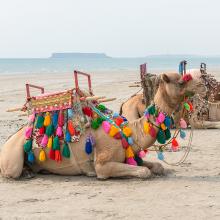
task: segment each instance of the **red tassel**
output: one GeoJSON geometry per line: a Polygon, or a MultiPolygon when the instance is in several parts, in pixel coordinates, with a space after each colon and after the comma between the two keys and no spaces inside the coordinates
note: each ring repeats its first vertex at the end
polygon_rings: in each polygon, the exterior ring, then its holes
{"type": "Polygon", "coordinates": [[[182,77],[183,81],[187,82],[191,80],[192,80],[192,78],[191,74],[186,74],[182,77]]]}
{"type": "Polygon", "coordinates": [[[55,151],[51,148],[49,152],[49,157],[51,160],[55,160],[55,151]]]}
{"type": "Polygon", "coordinates": [[[150,131],[149,132],[151,136],[151,137],[156,138],[156,132],[154,128],[152,127],[154,126],[150,126],[150,131]]]}
{"type": "Polygon", "coordinates": [[[55,161],[57,162],[61,162],[61,155],[60,150],[55,150],[55,161]]]}
{"type": "Polygon", "coordinates": [[[92,117],[93,113],[91,108],[89,107],[85,107],[81,110],[83,110],[83,113],[89,117],[92,117]]]}
{"type": "Polygon", "coordinates": [[[173,151],[177,151],[178,149],[179,144],[178,143],[174,137],[172,141],[172,146],[171,147],[173,151]]]}
{"type": "Polygon", "coordinates": [[[71,120],[68,120],[68,124],[67,127],[68,125],[68,130],[71,136],[74,136],[75,134],[75,130],[73,124],[71,120]]]}
{"type": "Polygon", "coordinates": [[[190,102],[188,102],[188,104],[190,107],[190,111],[193,111],[193,104],[190,102]]]}
{"type": "Polygon", "coordinates": [[[121,117],[119,117],[115,119],[115,121],[116,125],[120,126],[124,121],[121,117]]]}
{"type": "Polygon", "coordinates": [[[58,118],[58,125],[61,127],[65,126],[64,125],[64,112],[61,110],[60,110],[58,118]]]}
{"type": "Polygon", "coordinates": [[[128,148],[129,145],[126,139],[124,138],[122,138],[121,142],[124,149],[128,148]]]}
{"type": "Polygon", "coordinates": [[[113,137],[116,139],[121,139],[122,138],[120,132],[119,132],[113,137]]]}
{"type": "Polygon", "coordinates": [[[40,128],[39,129],[39,134],[42,135],[45,133],[45,127],[44,126],[40,128]]]}

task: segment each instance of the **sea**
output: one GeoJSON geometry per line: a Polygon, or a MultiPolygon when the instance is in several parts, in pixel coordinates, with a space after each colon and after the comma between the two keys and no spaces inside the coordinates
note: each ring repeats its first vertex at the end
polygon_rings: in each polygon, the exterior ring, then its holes
{"type": "Polygon", "coordinates": [[[110,57],[98,58],[76,58],[78,57],[70,58],[10,58],[0,59],[0,74],[12,74],[49,73],[63,73],[72,72],[73,70],[90,71],[97,71],[120,70],[139,70],[139,65],[147,62],[148,72],[153,72],[159,70],[174,70],[178,71],[178,66],[181,60],[187,60],[187,68],[191,69],[194,68],[200,68],[200,63],[203,62],[207,64],[207,69],[220,68],[220,56],[203,56],[181,55],[156,55],[154,56],[150,56],[135,58],[114,58],[110,57]]]}

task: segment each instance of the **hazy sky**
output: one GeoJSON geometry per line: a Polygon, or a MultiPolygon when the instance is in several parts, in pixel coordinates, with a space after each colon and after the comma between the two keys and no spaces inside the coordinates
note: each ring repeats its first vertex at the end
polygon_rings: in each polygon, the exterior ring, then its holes
{"type": "Polygon", "coordinates": [[[48,57],[53,52],[104,52],[111,56],[143,56],[151,54],[211,54],[213,55],[220,54],[220,0],[0,0],[0,57],[48,57]]]}

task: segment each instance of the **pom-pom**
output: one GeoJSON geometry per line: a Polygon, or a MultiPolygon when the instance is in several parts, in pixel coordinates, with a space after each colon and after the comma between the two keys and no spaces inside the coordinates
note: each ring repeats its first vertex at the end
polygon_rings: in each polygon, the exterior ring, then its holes
{"type": "Polygon", "coordinates": [[[54,125],[53,124],[49,124],[51,125],[47,126],[46,130],[46,134],[49,138],[54,132],[54,125]]]}
{"type": "Polygon", "coordinates": [[[171,133],[169,129],[166,129],[165,132],[165,136],[166,140],[169,140],[171,137],[171,133]]]}
{"type": "Polygon", "coordinates": [[[40,162],[44,162],[46,159],[46,155],[44,150],[42,149],[41,148],[39,155],[39,160],[40,162]]]}
{"type": "Polygon", "coordinates": [[[114,134],[114,138],[117,139],[121,139],[122,137],[120,132],[118,132],[115,136],[114,134]]]}
{"type": "Polygon", "coordinates": [[[48,137],[45,133],[41,141],[41,145],[42,147],[46,147],[48,142],[48,137]]]}
{"type": "Polygon", "coordinates": [[[181,117],[179,124],[180,122],[180,127],[184,129],[188,128],[187,127],[187,124],[185,120],[182,118],[181,117]]]}
{"type": "Polygon", "coordinates": [[[173,138],[171,147],[173,151],[177,151],[178,149],[179,144],[178,143],[175,138],[173,138]]]}
{"type": "Polygon", "coordinates": [[[37,120],[35,127],[39,129],[39,128],[43,127],[44,121],[44,117],[42,115],[38,115],[37,120]]]}
{"type": "Polygon", "coordinates": [[[149,134],[150,128],[150,124],[149,123],[145,121],[144,124],[144,130],[145,134],[149,134]]]}
{"type": "Polygon", "coordinates": [[[165,135],[163,131],[164,130],[159,129],[158,133],[157,134],[157,141],[161,144],[165,144],[166,140],[165,135]]]}
{"type": "Polygon", "coordinates": [[[63,110],[60,110],[59,112],[58,121],[58,125],[61,127],[65,126],[64,125],[64,114],[63,110]]]}
{"type": "Polygon", "coordinates": [[[113,125],[112,125],[110,129],[109,134],[112,138],[113,137],[119,132],[119,129],[113,125]]]}
{"type": "Polygon", "coordinates": [[[54,150],[51,148],[49,152],[49,157],[51,160],[55,160],[55,150],[54,150]]]}
{"type": "Polygon", "coordinates": [[[132,132],[132,130],[128,127],[124,127],[123,130],[124,135],[127,137],[131,136],[132,132]]]}
{"type": "Polygon", "coordinates": [[[35,114],[30,114],[32,115],[29,115],[28,119],[29,123],[33,123],[35,119],[35,114]]]}
{"type": "Polygon", "coordinates": [[[148,111],[150,115],[154,115],[156,111],[155,105],[150,105],[152,106],[148,107],[147,111],[148,111]]]}
{"type": "Polygon", "coordinates": [[[24,147],[24,151],[27,153],[29,153],[31,151],[32,147],[32,139],[28,139],[30,140],[27,140],[23,147],[24,147]]]}
{"type": "Polygon", "coordinates": [[[134,143],[133,138],[132,137],[128,137],[128,143],[129,145],[133,145],[134,143]]]}
{"type": "Polygon", "coordinates": [[[64,134],[63,133],[62,127],[58,126],[56,130],[56,134],[59,138],[60,137],[64,134]]]}
{"type": "Polygon", "coordinates": [[[88,155],[92,153],[92,144],[89,138],[87,138],[86,141],[85,147],[85,151],[88,155]]]}
{"type": "Polygon", "coordinates": [[[170,128],[172,123],[171,119],[169,118],[171,117],[166,116],[164,122],[164,123],[167,128],[170,128]]]}
{"type": "Polygon", "coordinates": [[[55,136],[53,140],[53,144],[52,149],[55,150],[60,150],[60,144],[58,136],[55,136]]]}
{"type": "Polygon", "coordinates": [[[52,118],[52,122],[55,129],[56,128],[58,123],[58,113],[56,112],[55,111],[52,118]]]}
{"type": "Polygon", "coordinates": [[[186,135],[186,133],[182,130],[180,130],[180,137],[183,139],[185,139],[186,135]]]}
{"type": "Polygon", "coordinates": [[[122,147],[125,149],[129,147],[129,143],[127,142],[126,138],[122,137],[124,138],[121,139],[122,147]]]}
{"type": "Polygon", "coordinates": [[[61,155],[60,150],[55,150],[55,161],[57,162],[61,162],[62,158],[61,160],[61,155]]]}
{"type": "Polygon", "coordinates": [[[72,119],[74,115],[73,110],[72,109],[68,109],[67,112],[69,120],[70,119],[72,119]]]}
{"type": "Polygon", "coordinates": [[[124,122],[123,118],[119,117],[115,119],[115,124],[119,126],[124,122]]]}
{"type": "Polygon", "coordinates": [[[102,127],[106,134],[107,133],[108,134],[109,133],[111,128],[111,124],[107,121],[103,121],[102,126],[102,127]]]}
{"type": "Polygon", "coordinates": [[[130,165],[137,166],[137,162],[135,161],[133,157],[129,158],[127,158],[126,161],[126,163],[130,165]]]}
{"type": "Polygon", "coordinates": [[[35,157],[34,158],[34,154],[31,150],[28,154],[28,162],[32,163],[30,164],[34,163],[35,157]]]}
{"type": "Polygon", "coordinates": [[[51,123],[51,117],[49,112],[47,112],[44,119],[44,126],[46,127],[50,125],[51,123]]]}
{"type": "Polygon", "coordinates": [[[44,126],[40,128],[39,129],[39,134],[42,135],[45,133],[45,127],[44,126]]]}
{"type": "Polygon", "coordinates": [[[160,112],[157,118],[157,120],[160,124],[164,122],[165,118],[165,115],[164,114],[160,112]]]}
{"type": "Polygon", "coordinates": [[[65,141],[67,142],[71,142],[71,136],[69,132],[67,130],[65,136],[65,141]]]}
{"type": "Polygon", "coordinates": [[[164,160],[164,156],[162,151],[161,151],[157,153],[158,159],[163,161],[164,160]]]}
{"type": "Polygon", "coordinates": [[[62,156],[66,158],[70,158],[70,152],[69,147],[67,143],[64,143],[63,145],[62,156]]]}
{"type": "Polygon", "coordinates": [[[25,138],[28,139],[32,136],[32,134],[33,128],[31,127],[27,127],[25,130],[25,138]]]}
{"type": "Polygon", "coordinates": [[[47,148],[48,146],[48,148],[52,148],[53,140],[52,136],[48,138],[47,148]]]}
{"type": "Polygon", "coordinates": [[[138,154],[138,155],[140,158],[144,158],[146,155],[145,151],[141,150],[138,154]]]}
{"type": "Polygon", "coordinates": [[[150,133],[151,137],[156,138],[156,131],[153,126],[150,126],[149,135],[150,133]]]}

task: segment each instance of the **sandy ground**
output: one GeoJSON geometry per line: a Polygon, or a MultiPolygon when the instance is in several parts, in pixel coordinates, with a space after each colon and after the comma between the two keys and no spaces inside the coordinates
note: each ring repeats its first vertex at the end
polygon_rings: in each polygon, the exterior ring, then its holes
{"type": "MultiPolygon", "coordinates": [[[[178,167],[164,166],[168,169],[174,170],[165,177],[155,177],[148,180],[130,179],[118,179],[103,181],[99,181],[94,178],[83,177],[79,176],[75,177],[67,177],[51,175],[39,175],[34,179],[28,181],[22,180],[17,181],[4,179],[0,178],[0,219],[118,219],[220,219],[220,172],[219,149],[220,145],[219,130],[195,130],[194,134],[192,150],[185,163],[178,167]]],[[[6,113],[6,109],[22,105],[25,99],[25,82],[33,83],[45,86],[47,91],[55,91],[74,87],[73,86],[72,74],[57,74],[45,75],[38,74],[34,75],[0,75],[0,146],[4,143],[8,136],[14,132],[25,122],[25,117],[18,117],[18,113],[6,113]]],[[[125,101],[131,95],[139,90],[139,88],[128,88],[130,82],[139,81],[139,73],[134,71],[120,72],[97,72],[92,75],[94,93],[97,95],[105,95],[108,97],[117,97],[117,101],[110,103],[107,105],[117,111],[121,102],[125,101]]],[[[153,152],[149,157],[157,161],[156,157],[153,152]]]]}

